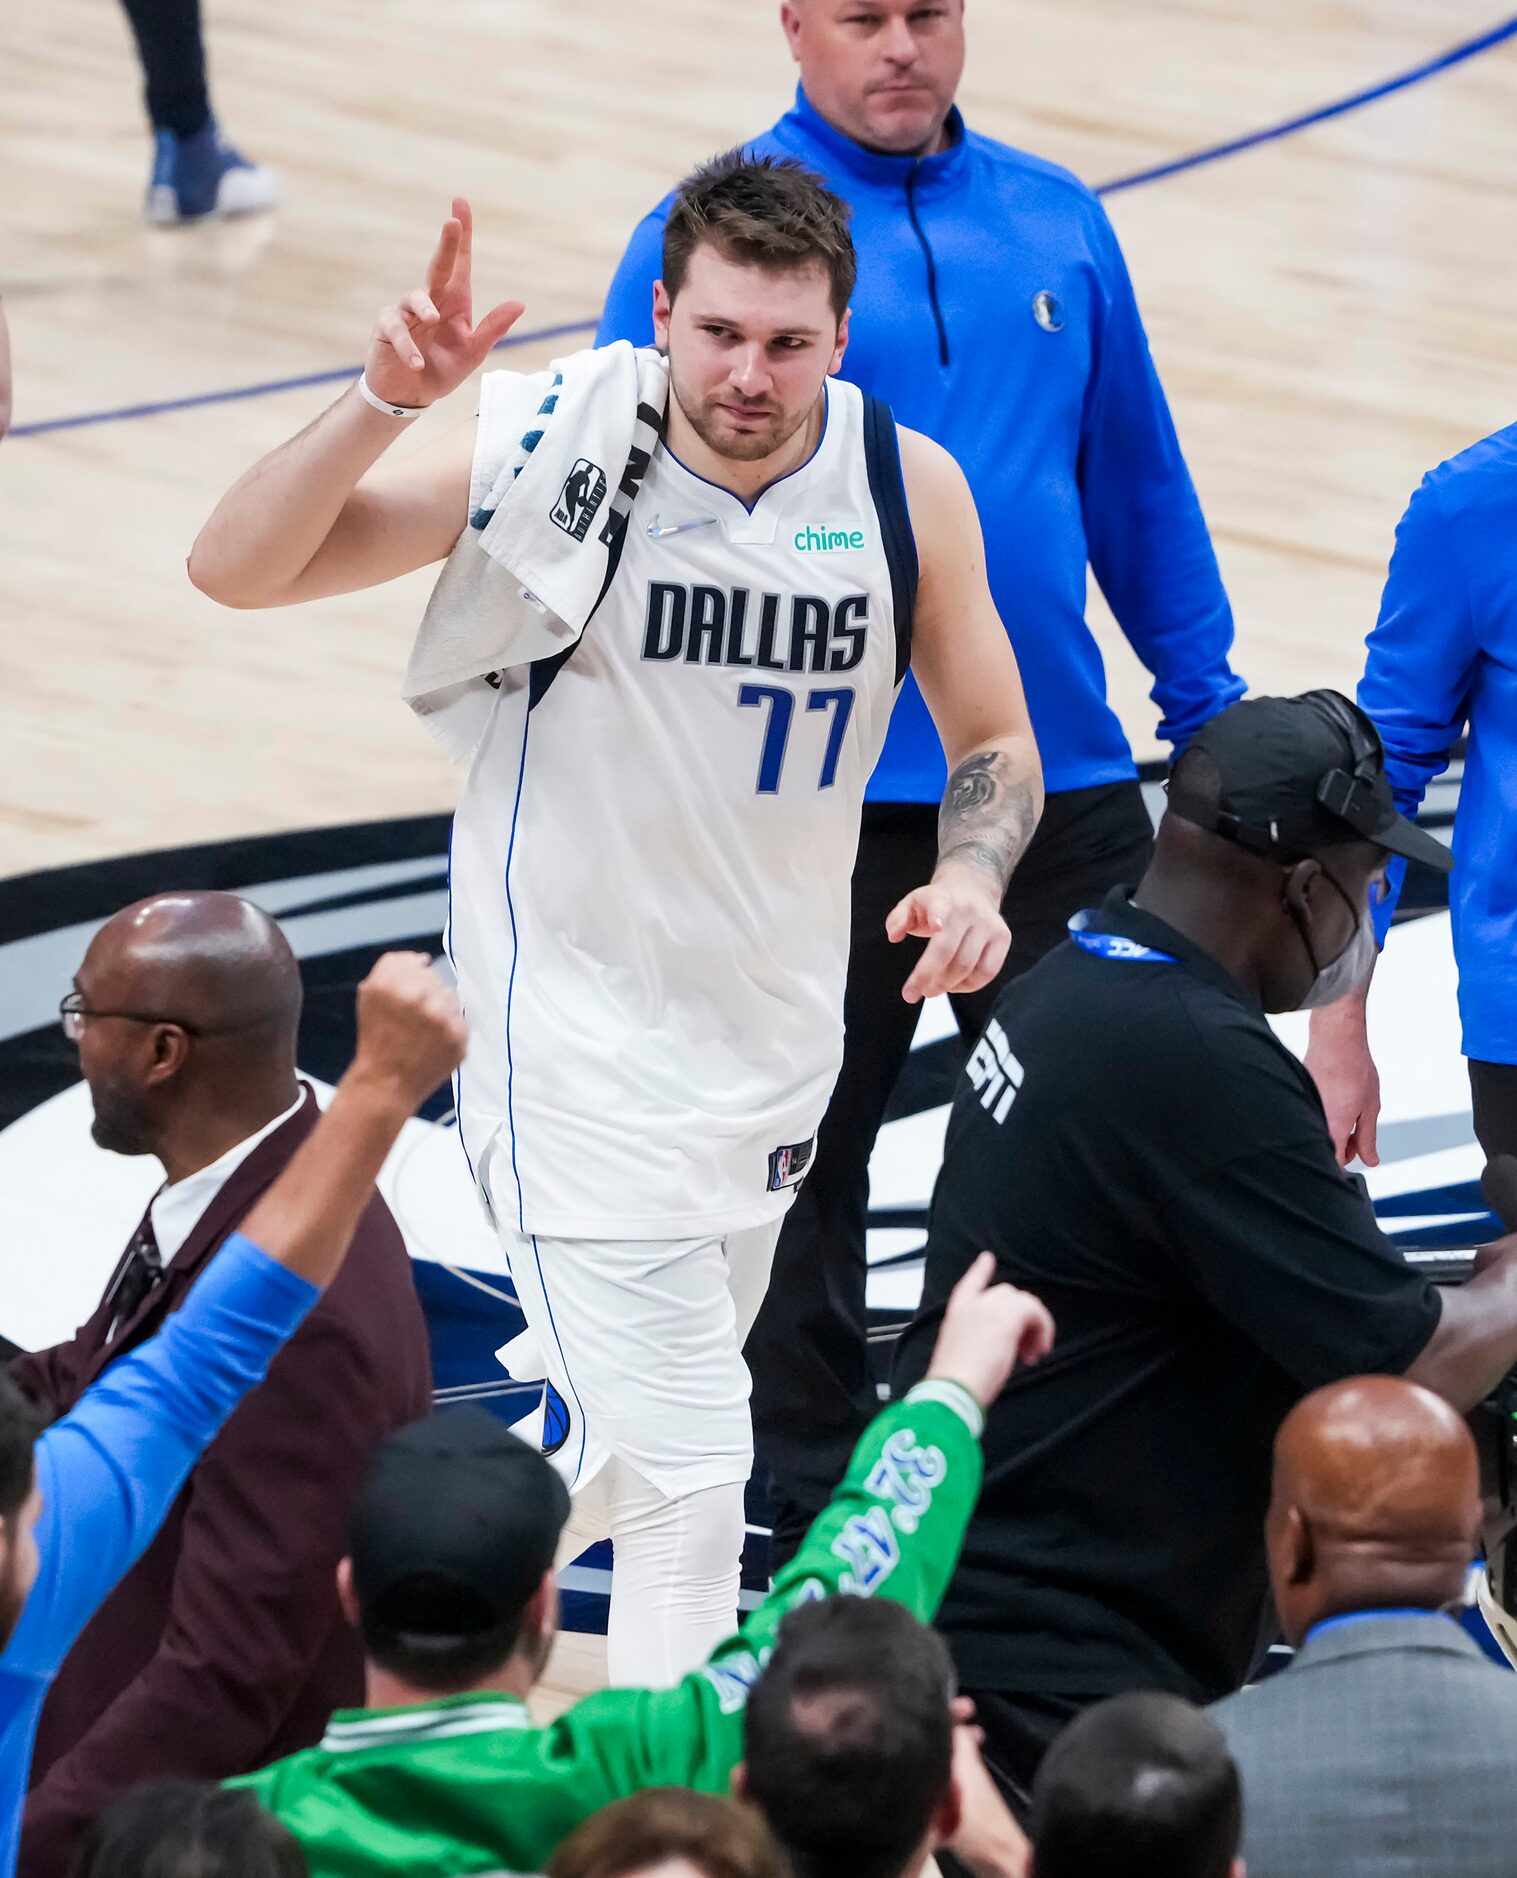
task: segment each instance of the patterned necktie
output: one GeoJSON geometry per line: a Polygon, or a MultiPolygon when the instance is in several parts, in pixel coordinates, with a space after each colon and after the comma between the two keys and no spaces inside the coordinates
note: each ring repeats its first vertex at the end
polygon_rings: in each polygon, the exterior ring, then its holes
{"type": "Polygon", "coordinates": [[[125,1325],[131,1322],[144,1302],[163,1276],[164,1267],[149,1215],[138,1229],[117,1272],[105,1302],[111,1307],[111,1319],[106,1341],[111,1344],[125,1325]]]}

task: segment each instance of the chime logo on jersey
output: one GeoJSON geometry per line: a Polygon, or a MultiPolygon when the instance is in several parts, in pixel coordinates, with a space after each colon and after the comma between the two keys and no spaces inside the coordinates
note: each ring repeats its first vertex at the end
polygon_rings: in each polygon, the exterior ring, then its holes
{"type": "Polygon", "coordinates": [[[857,592],[834,601],[812,594],[751,593],[747,588],[649,582],[642,657],[646,660],[798,672],[845,672],[859,666],[865,654],[869,622],[869,595],[857,592]]]}
{"type": "Polygon", "coordinates": [[[593,518],[606,494],[607,480],[604,470],[587,459],[577,459],[550,513],[551,519],[558,527],[578,541],[583,542],[593,518]]]}
{"type": "Polygon", "coordinates": [[[865,536],[861,529],[854,527],[840,527],[829,524],[806,525],[792,536],[794,548],[800,552],[860,551],[865,547],[865,536]]]}

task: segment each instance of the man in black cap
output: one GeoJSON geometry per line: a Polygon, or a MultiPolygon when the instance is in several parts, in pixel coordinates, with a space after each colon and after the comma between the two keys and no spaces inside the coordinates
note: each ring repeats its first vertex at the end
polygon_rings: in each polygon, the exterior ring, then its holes
{"type": "Polygon", "coordinates": [[[1517,1358],[1517,1239],[1462,1291],[1436,1292],[1380,1233],[1363,1190],[1339,1169],[1312,1078],[1276,1038],[1264,1016],[1337,998],[1372,957],[1367,894],[1393,852],[1448,868],[1449,854],[1395,813],[1374,726],[1338,693],[1239,702],[1205,725],[1176,764],[1154,858],[1135,895],[1121,889],[1071,923],[1070,939],[1001,996],[958,1090],[932,1212],[923,1305],[898,1353],[898,1388],[920,1375],[952,1280],[984,1246],[995,1251],[1000,1275],[1043,1296],[1060,1327],[1054,1360],[1014,1379],[988,1417],[985,1488],[939,1620],[987,1737],[987,1758],[1021,1808],[1043,1750],[1065,1719],[1103,1695],[1156,1686],[1203,1703],[1241,1686],[1272,1634],[1262,1534],[1275,1429],[1296,1400],[1317,1386],[1365,1371],[1406,1374],[1469,1409],[1517,1358]]]}
{"type": "MultiPolygon", "coordinates": [[[[524,1700],[543,1669],[556,1627],[557,1595],[551,1562],[569,1506],[565,1485],[547,1460],[479,1410],[450,1410],[388,1438],[378,1451],[358,1500],[350,1557],[339,1570],[339,1594],[363,1641],[368,1667],[367,1708],[334,1716],[320,1745],[229,1784],[250,1789],[299,1839],[312,1878],[459,1878],[459,1873],[541,1873],[559,1842],[598,1808],[654,1784],[725,1793],[742,1755],[745,1702],[792,1606],[836,1593],[888,1599],[929,1621],[945,1588],[979,1486],[982,1416],[1017,1361],[1037,1361],[1048,1349],[1054,1327],[1037,1299],[995,1282],[989,1255],[975,1262],[947,1304],[926,1377],[872,1422],[836,1495],[761,1606],[703,1665],[670,1689],[603,1691],[576,1704],[547,1729],[534,1730],[524,1700]]],[[[965,1781],[962,1830],[980,1848],[1012,1837],[986,1785],[965,1781]]],[[[946,1733],[949,1688],[940,1689],[946,1733]]]]}

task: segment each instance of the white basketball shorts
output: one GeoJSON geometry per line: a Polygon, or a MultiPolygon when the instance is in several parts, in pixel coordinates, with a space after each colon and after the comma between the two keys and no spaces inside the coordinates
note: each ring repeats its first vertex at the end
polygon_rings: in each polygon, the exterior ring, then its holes
{"type": "Polygon", "coordinates": [[[491,1208],[530,1335],[502,1352],[508,1370],[526,1381],[544,1375],[567,1411],[548,1427],[545,1447],[574,1494],[586,1489],[612,1457],[621,1459],[670,1498],[749,1479],[753,1457],[749,1373],[741,1352],[767,1286],[782,1218],[724,1235],[666,1240],[584,1240],[523,1235],[511,1221],[515,1191],[491,1196],[491,1208]]]}

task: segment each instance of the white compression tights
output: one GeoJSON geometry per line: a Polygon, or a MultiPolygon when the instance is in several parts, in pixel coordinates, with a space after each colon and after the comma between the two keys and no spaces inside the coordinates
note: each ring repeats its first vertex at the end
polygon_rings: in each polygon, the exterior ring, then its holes
{"type": "Polygon", "coordinates": [[[609,1535],[615,1548],[608,1636],[608,1673],[612,1687],[657,1688],[670,1686],[701,1663],[735,1625],[744,1529],[744,1488],[738,1483],[711,1486],[671,1499],[623,1461],[613,1458],[578,1496],[558,1551],[560,1568],[592,1541],[609,1535]]]}

